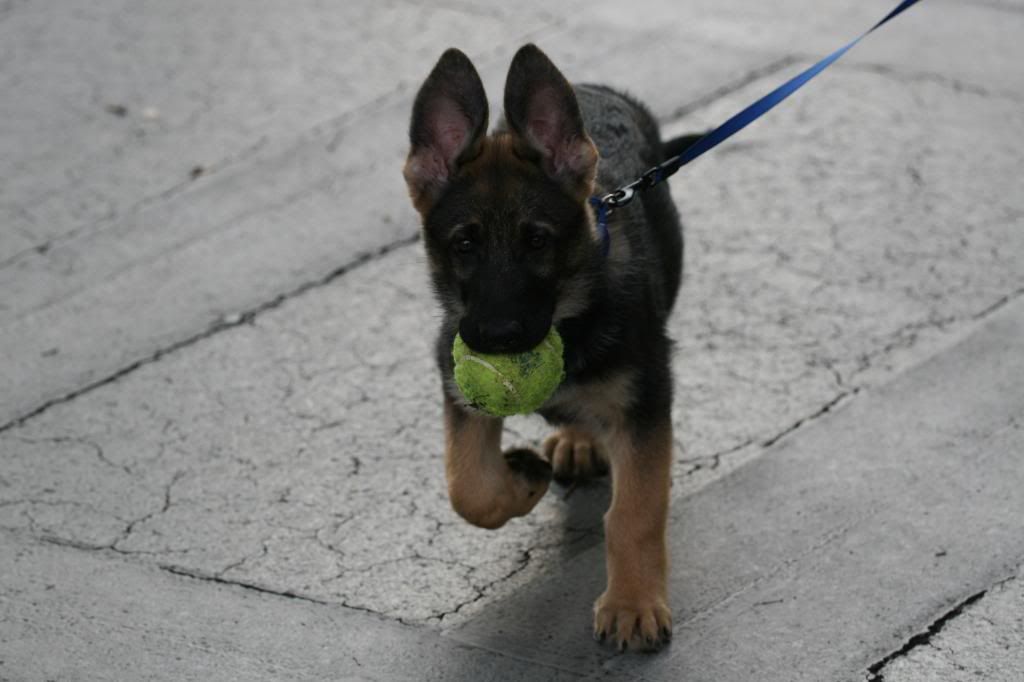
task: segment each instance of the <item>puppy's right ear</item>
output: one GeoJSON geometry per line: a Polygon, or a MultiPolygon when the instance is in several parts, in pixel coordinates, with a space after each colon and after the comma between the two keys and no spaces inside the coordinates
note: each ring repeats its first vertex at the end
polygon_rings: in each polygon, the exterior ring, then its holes
{"type": "Polygon", "coordinates": [[[410,128],[411,148],[403,171],[414,206],[424,216],[436,202],[461,164],[478,155],[488,122],[488,105],[482,82],[470,59],[459,50],[450,47],[441,57],[419,91],[414,103],[410,128]]]}

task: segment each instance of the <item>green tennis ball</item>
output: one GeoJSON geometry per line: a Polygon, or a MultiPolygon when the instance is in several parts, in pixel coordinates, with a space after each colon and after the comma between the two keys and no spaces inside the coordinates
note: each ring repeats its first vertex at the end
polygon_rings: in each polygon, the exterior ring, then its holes
{"type": "Polygon", "coordinates": [[[553,326],[542,342],[532,350],[514,354],[486,354],[472,351],[457,334],[453,346],[454,372],[455,381],[469,404],[494,416],[503,417],[515,414],[525,414],[535,411],[552,395],[564,378],[563,341],[553,326]]]}

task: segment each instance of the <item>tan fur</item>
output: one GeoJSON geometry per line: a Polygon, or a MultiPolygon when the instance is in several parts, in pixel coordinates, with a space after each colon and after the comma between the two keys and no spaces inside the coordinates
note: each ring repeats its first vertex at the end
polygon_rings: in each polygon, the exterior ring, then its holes
{"type": "Polygon", "coordinates": [[[596,146],[588,135],[583,135],[582,140],[577,140],[575,165],[580,168],[584,169],[580,178],[572,187],[575,197],[582,202],[586,202],[595,190],[598,165],[600,155],[596,146]]]}
{"type": "Polygon", "coordinates": [[[671,632],[671,613],[667,604],[668,555],[666,545],[666,527],[668,511],[672,441],[671,425],[667,423],[639,440],[621,429],[608,440],[613,480],[613,494],[611,506],[605,516],[606,554],[608,582],[607,589],[596,602],[594,608],[594,633],[598,638],[611,634],[620,648],[650,648],[659,641],[659,633],[671,632]]]}
{"type": "Polygon", "coordinates": [[[503,198],[518,191],[518,185],[502,183],[496,186],[490,184],[486,179],[490,174],[484,172],[488,167],[499,166],[507,169],[507,177],[528,177],[538,171],[522,156],[521,144],[513,133],[500,131],[483,138],[479,154],[463,169],[467,175],[475,179],[477,190],[481,197],[503,198]]]}
{"type": "Polygon", "coordinates": [[[562,428],[544,441],[542,452],[545,458],[551,463],[555,480],[572,479],[587,479],[607,473],[607,462],[603,455],[603,451],[596,438],[586,431],[576,427],[567,426],[562,428]]]}
{"type": "Polygon", "coordinates": [[[403,175],[406,181],[411,201],[415,209],[421,216],[425,217],[437,199],[437,193],[430,190],[429,186],[422,182],[420,178],[423,174],[421,158],[413,151],[411,151],[403,167],[403,175]]]}
{"type": "MultiPolygon", "coordinates": [[[[557,302],[553,316],[554,323],[576,316],[583,312],[589,303],[590,283],[585,274],[581,274],[566,279],[564,285],[565,293],[557,302]]],[[[597,241],[597,235],[593,238],[597,241]]]]}
{"type": "Polygon", "coordinates": [[[624,415],[632,396],[633,376],[629,371],[622,371],[603,380],[560,388],[547,405],[562,411],[574,414],[579,427],[593,434],[601,436],[623,428],[624,415]]]}
{"type": "Polygon", "coordinates": [[[549,482],[528,480],[510,468],[501,451],[502,420],[462,409],[446,398],[445,404],[446,458],[446,474],[451,504],[458,514],[469,522],[480,527],[492,529],[500,527],[511,518],[528,514],[547,491],[549,482]]]}
{"type": "MultiPolygon", "coordinates": [[[[439,176],[435,173],[443,164],[443,160],[439,159],[433,150],[426,148],[414,148],[410,150],[402,171],[414,208],[424,217],[440,197],[451,173],[451,169],[445,169],[439,176]]],[[[468,139],[465,147],[459,154],[460,163],[465,164],[478,156],[487,138],[483,136],[477,140],[468,139]]]]}
{"type": "MultiPolygon", "coordinates": [[[[487,183],[481,170],[489,165],[498,164],[508,167],[519,166],[524,173],[532,172],[534,168],[529,159],[537,153],[513,133],[504,130],[480,138],[460,166],[459,173],[477,178],[478,188],[482,196],[508,191],[513,188],[506,186],[492,187],[487,183]]],[[[420,150],[413,149],[407,157],[403,172],[413,206],[424,218],[439,198],[441,186],[422,181],[426,173],[424,167],[429,161],[420,150]]],[[[598,154],[596,146],[586,136],[579,147],[581,157],[587,169],[578,182],[565,182],[566,189],[581,202],[585,202],[594,191],[597,169],[598,154]]]]}

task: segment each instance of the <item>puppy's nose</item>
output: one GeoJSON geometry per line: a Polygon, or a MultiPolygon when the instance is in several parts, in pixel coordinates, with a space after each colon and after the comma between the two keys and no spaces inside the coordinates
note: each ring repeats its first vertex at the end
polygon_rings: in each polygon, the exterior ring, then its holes
{"type": "Polygon", "coordinates": [[[485,347],[484,352],[491,351],[505,351],[516,347],[521,343],[523,335],[523,327],[519,321],[497,319],[478,322],[478,332],[480,341],[485,347]]]}

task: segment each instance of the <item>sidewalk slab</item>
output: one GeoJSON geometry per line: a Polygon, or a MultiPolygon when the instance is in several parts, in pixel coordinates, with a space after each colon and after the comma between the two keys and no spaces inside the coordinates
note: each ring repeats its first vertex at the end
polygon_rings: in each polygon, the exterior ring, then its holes
{"type": "MultiPolygon", "coordinates": [[[[411,243],[241,324],[182,349],[0,434],[0,526],[138,554],[140,559],[188,571],[373,610],[402,620],[450,627],[598,541],[604,487],[565,499],[556,487],[534,513],[494,533],[469,527],[451,511],[444,488],[439,388],[431,357],[437,309],[430,297],[421,245],[411,243]]],[[[687,276],[670,332],[677,339],[675,495],[684,496],[754,457],[778,437],[935,352],[1024,289],[1024,235],[1017,218],[1024,209],[1012,183],[1024,164],[1021,150],[1005,144],[999,130],[1024,130],[1024,115],[1016,102],[957,91],[948,85],[838,68],[832,78],[815,84],[819,97],[796,99],[734,144],[682,171],[672,184],[688,229],[687,276]],[[993,177],[978,175],[962,165],[966,154],[984,155],[993,177]],[[889,125],[915,106],[930,112],[915,126],[889,125]]],[[[727,113],[766,85],[767,77],[690,116],[690,126],[727,113]]],[[[547,431],[538,418],[510,421],[509,444],[535,443],[547,431]]]]}
{"type": "MultiPolygon", "coordinates": [[[[843,57],[844,64],[870,65],[959,84],[967,88],[1021,97],[1020,75],[1009,66],[1024,49],[1017,38],[1024,23],[1024,14],[1018,4],[982,1],[930,0],[917,4],[843,57]]],[[[600,21],[614,22],[624,29],[649,29],[655,26],[671,29],[681,40],[694,35],[725,48],[778,49],[816,61],[867,30],[897,6],[899,0],[866,0],[854,3],[837,2],[815,3],[804,0],[780,0],[770,3],[756,3],[745,0],[689,0],[683,3],[666,0],[637,0],[626,13],[613,3],[591,3],[575,0],[575,7],[600,21]]],[[[681,69],[685,75],[686,64],[659,63],[658,68],[681,69]]]]}
{"type": "Polygon", "coordinates": [[[517,8],[513,27],[501,10],[480,15],[451,8],[414,16],[404,1],[385,6],[334,5],[328,10],[309,2],[256,10],[246,3],[134,4],[129,10],[107,1],[76,12],[48,3],[16,4],[0,24],[0,40],[11,56],[0,73],[10,109],[0,145],[0,219],[4,235],[23,235],[28,244],[0,251],[0,338],[7,359],[0,370],[0,425],[93,383],[306,284],[315,282],[384,246],[416,234],[399,174],[413,86],[442,36],[463,36],[466,49],[484,51],[515,44],[544,27],[550,18],[535,8],[517,8]],[[105,111],[113,104],[128,106],[123,118],[105,111]],[[160,112],[158,120],[144,117],[148,108],[160,112]]]}
{"type": "Polygon", "coordinates": [[[947,622],[943,623],[940,630],[928,637],[926,642],[913,644],[912,648],[883,667],[878,673],[877,682],[932,682],[939,679],[945,682],[1018,682],[1024,678],[1024,599],[1024,581],[1019,573],[1013,578],[995,585],[947,622]]]}
{"type": "MultiPolygon", "coordinates": [[[[447,636],[399,625],[342,607],[218,584],[220,578],[195,580],[122,559],[110,551],[53,545],[19,533],[0,533],[0,643],[4,651],[2,674],[19,678],[121,679],[127,671],[144,671],[141,679],[571,679],[578,675],[649,680],[862,680],[866,670],[970,596],[1014,575],[1024,556],[1018,521],[1024,512],[1019,486],[1020,454],[1024,449],[1024,389],[1018,380],[1024,370],[1024,300],[997,313],[965,341],[776,444],[763,457],[673,505],[672,537],[676,639],[658,656],[614,656],[588,640],[589,604],[602,585],[603,549],[598,547],[563,558],[533,585],[489,608],[447,636]]],[[[374,577],[387,579],[380,565],[374,577]]]]}
{"type": "Polygon", "coordinates": [[[675,639],[663,654],[649,657],[612,656],[597,646],[580,646],[591,626],[590,605],[603,587],[603,547],[589,550],[451,634],[457,640],[575,669],[622,679],[710,681],[862,681],[870,668],[963,600],[1012,575],[1024,559],[1024,538],[1019,529],[1024,510],[1020,481],[1024,433],[1024,301],[997,314],[967,340],[779,442],[762,457],[673,506],[670,530],[672,561],[670,592],[674,603],[675,639]]]}
{"type": "Polygon", "coordinates": [[[647,31],[612,30],[606,23],[553,14],[536,4],[419,11],[402,2],[367,9],[360,6],[298,4],[281,13],[254,12],[234,1],[201,11],[144,4],[120,13],[104,3],[83,13],[62,13],[58,6],[16,6],[0,25],[17,57],[0,75],[19,96],[9,98],[15,125],[0,141],[0,168],[0,222],[10,227],[1,233],[30,241],[0,253],[0,345],[11,360],[1,365],[0,426],[271,302],[335,274],[366,256],[414,237],[419,229],[401,178],[412,98],[442,50],[455,43],[471,54],[487,84],[494,122],[500,114],[503,82],[512,54],[524,41],[539,40],[573,78],[616,82],[649,99],[661,114],[702,98],[775,60],[778,52],[719,48],[699,40],[678,41],[647,31]],[[670,90],[663,86],[671,74],[636,79],[632,70],[650,38],[663,42],[659,55],[689,65],[687,82],[670,90]],[[151,95],[165,114],[158,122],[138,120],[151,95]],[[129,101],[131,114],[121,118],[105,112],[106,99],[129,101]],[[178,71],[166,74],[168,53],[178,71]],[[231,33],[228,25],[252,29],[231,33]]]}
{"type": "Polygon", "coordinates": [[[87,4],[31,2],[9,3],[0,19],[0,45],[4,45],[0,84],[4,92],[4,127],[0,134],[0,210],[7,228],[0,236],[0,264],[18,252],[16,238],[28,249],[103,228],[104,224],[189,185],[193,168],[200,167],[204,177],[243,162],[268,145],[300,140],[317,126],[358,114],[376,101],[413,88],[418,71],[438,55],[437,41],[457,39],[471,52],[488,53],[558,20],[535,3],[523,3],[514,8],[497,4],[481,10],[450,5],[424,12],[408,1],[324,4],[307,0],[255,7],[243,0],[223,0],[214,4],[191,0],[167,4],[151,0],[129,3],[106,0],[87,4]]]}
{"type": "Polygon", "coordinates": [[[0,679],[26,682],[40,680],[85,682],[145,680],[217,682],[235,680],[337,680],[347,682],[379,680],[520,680],[524,682],[579,679],[575,674],[460,645],[435,634],[341,607],[319,604],[176,575],[100,553],[36,542],[7,532],[0,532],[0,679]]]}
{"type": "MultiPolygon", "coordinates": [[[[47,3],[12,3],[0,16],[0,39],[9,66],[0,76],[7,92],[6,133],[0,139],[0,224],[0,344],[12,359],[1,368],[0,426],[74,394],[314,282],[321,281],[370,253],[412,237],[417,229],[398,175],[411,96],[433,59],[449,43],[465,48],[481,67],[497,114],[502,80],[511,51],[525,40],[537,40],[574,79],[607,82],[631,91],[669,120],[714,99],[743,80],[833,48],[892,7],[884,0],[821,8],[807,0],[790,0],[767,9],[739,0],[686,3],[640,2],[626,17],[615,3],[564,4],[556,14],[538,4],[449,6],[422,13],[401,0],[372,7],[291,3],[286,10],[252,12],[237,2],[191,5],[97,3],[75,12],[47,3]]],[[[867,70],[909,75],[983,96],[1021,96],[1014,66],[1023,59],[1018,36],[1024,16],[989,3],[934,2],[917,9],[846,60],[867,70]]]]}

